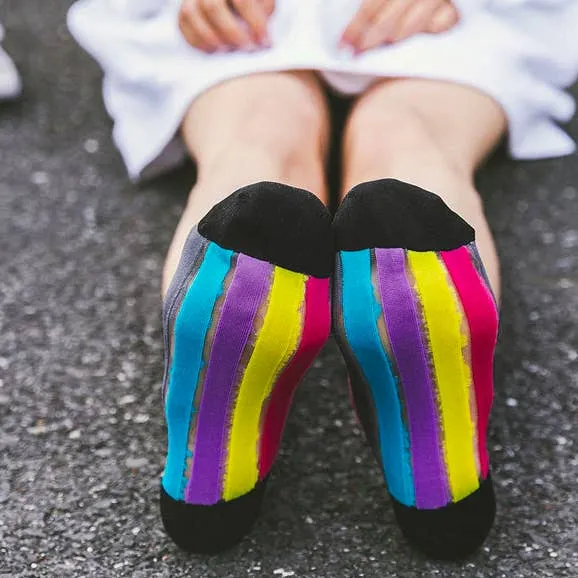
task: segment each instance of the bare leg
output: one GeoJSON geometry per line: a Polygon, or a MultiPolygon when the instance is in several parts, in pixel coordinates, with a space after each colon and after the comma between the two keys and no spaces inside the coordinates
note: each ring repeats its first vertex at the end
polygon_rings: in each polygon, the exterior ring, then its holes
{"type": "Polygon", "coordinates": [[[499,105],[489,97],[474,89],[450,83],[415,79],[394,79],[380,82],[358,100],[348,120],[344,141],[344,192],[359,183],[386,177],[398,178],[436,193],[454,210],[476,229],[477,244],[494,291],[498,296],[500,289],[499,262],[491,232],[484,214],[482,202],[474,184],[474,173],[480,163],[496,145],[506,128],[506,117],[499,105]]]}
{"type": "Polygon", "coordinates": [[[186,239],[191,228],[216,204],[238,188],[258,181],[271,180],[307,189],[326,203],[324,168],[329,126],[327,107],[323,93],[316,76],[309,72],[284,72],[249,76],[233,80],[218,86],[205,93],[192,104],[184,120],[182,129],[185,142],[198,167],[198,177],[178,226],[166,259],[163,275],[163,296],[175,272],[186,239]]]}

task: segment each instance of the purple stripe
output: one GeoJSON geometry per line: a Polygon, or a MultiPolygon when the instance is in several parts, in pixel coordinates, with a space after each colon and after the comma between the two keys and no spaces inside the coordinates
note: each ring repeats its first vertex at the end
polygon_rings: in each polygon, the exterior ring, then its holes
{"type": "Polygon", "coordinates": [[[424,509],[433,509],[449,502],[450,496],[438,435],[438,422],[434,394],[434,385],[430,372],[427,353],[421,331],[421,324],[413,291],[410,285],[406,269],[405,253],[403,249],[376,249],[376,262],[382,303],[386,324],[402,387],[409,424],[409,428],[416,500],[416,507],[424,509]]]}
{"type": "Polygon", "coordinates": [[[229,416],[236,392],[235,387],[238,377],[238,366],[245,348],[253,331],[254,321],[264,296],[269,287],[273,266],[265,262],[240,254],[237,261],[235,272],[224,303],[211,350],[210,357],[203,386],[203,392],[197,419],[197,430],[193,453],[193,463],[191,475],[185,492],[185,501],[189,503],[211,505],[219,501],[222,494],[222,473],[226,456],[226,438],[229,427],[229,416]]]}

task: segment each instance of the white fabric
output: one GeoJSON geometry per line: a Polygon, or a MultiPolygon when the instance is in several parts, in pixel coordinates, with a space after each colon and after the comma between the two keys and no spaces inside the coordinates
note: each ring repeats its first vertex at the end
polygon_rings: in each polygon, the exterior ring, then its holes
{"type": "Polygon", "coordinates": [[[177,135],[183,116],[191,102],[205,90],[225,80],[257,72],[290,69],[315,69],[320,71],[330,86],[346,94],[359,94],[379,77],[398,76],[440,79],[476,87],[496,99],[505,110],[509,120],[510,150],[514,157],[528,159],[567,155],[575,150],[575,142],[556,124],[568,121],[574,114],[575,102],[565,90],[578,77],[578,0],[455,0],[462,14],[461,23],[448,32],[438,35],[419,35],[399,44],[374,50],[357,57],[338,50],[337,43],[344,28],[359,6],[361,0],[278,0],[270,25],[273,48],[254,53],[241,52],[207,55],[190,47],[180,35],[176,21],[181,0],[78,0],[69,11],[68,24],[75,38],[104,67],[104,102],[114,121],[114,139],[122,154],[132,178],[137,179],[170,168],[182,160],[184,149],[177,135]]]}
{"type": "MultiPolygon", "coordinates": [[[[0,100],[11,99],[19,95],[21,91],[21,81],[16,68],[12,60],[4,50],[0,44],[0,100]]],[[[0,23],[0,43],[1,43],[4,37],[4,31],[2,26],[0,23]]]]}

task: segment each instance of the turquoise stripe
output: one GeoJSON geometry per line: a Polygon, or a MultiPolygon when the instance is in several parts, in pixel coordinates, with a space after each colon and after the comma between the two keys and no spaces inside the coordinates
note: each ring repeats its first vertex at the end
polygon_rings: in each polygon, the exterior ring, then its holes
{"type": "Polygon", "coordinates": [[[370,249],[352,252],[341,252],[343,282],[342,287],[343,316],[346,338],[371,388],[378,422],[379,438],[385,477],[390,493],[400,502],[407,505],[415,505],[415,497],[410,458],[408,434],[402,420],[402,411],[395,378],[389,361],[378,333],[377,320],[382,313],[381,307],[376,298],[371,280],[371,258],[370,249]]]}
{"type": "Polygon", "coordinates": [[[174,499],[183,501],[186,482],[184,469],[188,453],[187,449],[191,416],[194,411],[193,404],[199,375],[203,362],[202,358],[206,334],[210,326],[214,307],[224,288],[224,281],[230,269],[233,252],[210,243],[200,268],[183,301],[174,325],[174,344],[165,409],[168,432],[168,453],[163,479],[164,490],[174,499]]]}

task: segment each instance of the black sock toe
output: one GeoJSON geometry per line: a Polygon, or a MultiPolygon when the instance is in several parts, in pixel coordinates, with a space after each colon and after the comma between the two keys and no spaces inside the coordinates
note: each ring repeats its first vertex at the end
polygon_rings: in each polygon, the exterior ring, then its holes
{"type": "Polygon", "coordinates": [[[348,193],[334,219],[334,227],[337,250],[355,251],[371,248],[403,248],[415,251],[449,251],[474,241],[475,234],[473,228],[447,206],[439,196],[413,185],[393,179],[385,179],[359,184],[348,193]]]}
{"type": "Polygon", "coordinates": [[[414,507],[407,507],[392,498],[395,514],[402,531],[412,545],[429,556],[442,560],[462,559],[474,553],[483,543],[492,527],[496,511],[495,497],[491,478],[489,474],[476,491],[464,499],[435,510],[421,510],[414,507]]]}
{"type": "Polygon", "coordinates": [[[200,554],[214,554],[228,549],[239,543],[252,528],[259,514],[266,487],[267,478],[257,483],[253,490],[237,499],[208,506],[189,504],[181,501],[175,500],[168,495],[161,484],[160,491],[160,502],[161,516],[165,530],[177,546],[188,552],[200,554]]]}
{"type": "Polygon", "coordinates": [[[259,182],[240,189],[216,205],[199,223],[198,230],[201,235],[225,248],[263,260],[293,271],[321,278],[330,277],[333,268],[334,252],[332,240],[332,218],[326,207],[312,194],[304,190],[275,182],[259,182]]]}

